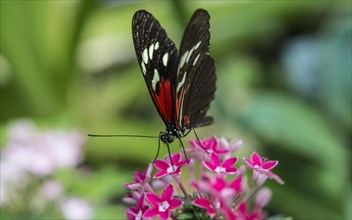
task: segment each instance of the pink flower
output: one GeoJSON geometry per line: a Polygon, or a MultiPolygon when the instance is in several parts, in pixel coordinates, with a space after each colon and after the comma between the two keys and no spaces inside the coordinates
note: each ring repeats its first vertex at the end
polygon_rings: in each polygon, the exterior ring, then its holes
{"type": "Polygon", "coordinates": [[[76,166],[81,162],[82,156],[82,148],[84,140],[84,136],[80,132],[76,131],[50,130],[39,130],[31,120],[20,120],[9,126],[7,130],[7,142],[5,146],[1,151],[1,159],[5,160],[11,164],[11,166],[17,167],[25,173],[30,173],[41,177],[50,175],[56,170],[60,168],[71,168],[76,166]]]}
{"type": "Polygon", "coordinates": [[[231,206],[234,196],[238,193],[243,191],[243,178],[240,176],[236,178],[231,182],[229,183],[222,177],[216,176],[218,177],[203,176],[201,180],[197,183],[195,182],[192,184],[194,188],[198,190],[198,191],[207,195],[217,201],[221,201],[221,204],[227,206],[231,206]]]}
{"type": "Polygon", "coordinates": [[[271,171],[271,169],[272,169],[278,165],[278,161],[270,160],[265,159],[267,158],[262,158],[260,155],[255,152],[254,151],[251,155],[251,159],[248,159],[244,157],[243,159],[247,166],[253,170],[254,172],[255,177],[258,178],[259,184],[260,186],[264,183],[267,178],[273,179],[279,183],[279,184],[283,184],[284,183],[281,178],[271,171]]]}
{"type": "Polygon", "coordinates": [[[176,208],[182,205],[182,200],[178,198],[172,198],[174,193],[174,190],[172,185],[170,184],[163,192],[161,198],[156,194],[152,193],[146,193],[146,198],[149,203],[153,206],[144,213],[143,217],[145,218],[149,218],[154,217],[159,215],[159,218],[165,220],[169,218],[171,210],[176,208]]]}
{"type": "Polygon", "coordinates": [[[260,209],[266,206],[269,202],[272,196],[272,192],[268,188],[264,188],[260,190],[259,190],[256,195],[255,202],[255,206],[258,208],[256,209],[260,209]]]}
{"type": "Polygon", "coordinates": [[[173,163],[169,162],[168,158],[164,160],[156,160],[154,163],[155,167],[159,170],[154,176],[154,178],[159,178],[169,174],[173,175],[177,175],[181,174],[181,167],[185,166],[186,165],[191,161],[189,160],[182,160],[181,162],[181,157],[180,153],[176,153],[178,154],[174,154],[171,158],[172,162],[173,163]]]}
{"type": "Polygon", "coordinates": [[[207,198],[199,198],[195,199],[192,203],[194,205],[201,208],[206,209],[208,214],[210,217],[214,217],[216,213],[215,212],[213,208],[211,203],[210,202],[207,198]]]}
{"type": "Polygon", "coordinates": [[[131,190],[131,192],[125,196],[124,196],[122,200],[127,203],[130,204],[136,204],[140,198],[144,193],[144,191],[136,190],[131,190]]]}
{"type": "Polygon", "coordinates": [[[70,198],[68,199],[63,201],[61,205],[61,210],[66,220],[86,219],[87,220],[92,219],[93,215],[93,210],[90,204],[84,200],[76,198],[70,198]]]}
{"type": "Polygon", "coordinates": [[[242,146],[243,142],[242,140],[239,140],[235,142],[231,142],[228,140],[222,137],[218,140],[219,142],[219,144],[220,148],[228,150],[230,152],[234,152],[236,151],[242,146]]]}
{"type": "Polygon", "coordinates": [[[126,211],[126,215],[129,220],[140,220],[145,219],[147,218],[143,218],[143,214],[147,211],[149,207],[148,205],[144,205],[144,195],[142,195],[139,199],[137,205],[138,206],[133,206],[129,207],[126,211]]]}
{"type": "Polygon", "coordinates": [[[198,140],[193,140],[189,142],[191,149],[188,151],[192,151],[194,152],[201,151],[203,154],[205,149],[208,153],[224,154],[230,153],[231,152],[227,149],[223,148],[223,146],[218,139],[214,136],[210,137],[210,138],[203,140],[200,144],[198,140]]]}
{"type": "Polygon", "coordinates": [[[244,161],[247,165],[249,167],[254,170],[259,172],[263,174],[267,174],[269,170],[273,169],[278,163],[278,161],[268,160],[261,157],[260,156],[260,155],[255,152],[254,151],[251,155],[251,160],[248,159],[244,157],[244,161]]]}
{"type": "Polygon", "coordinates": [[[152,170],[152,166],[153,165],[149,164],[148,165],[144,172],[143,173],[139,171],[134,172],[134,180],[135,182],[124,184],[125,187],[130,189],[133,190],[139,189],[143,189],[145,188],[145,184],[147,184],[150,179],[152,170]]]}
{"type": "Polygon", "coordinates": [[[226,159],[223,163],[222,161],[218,155],[214,153],[212,153],[211,158],[211,162],[207,161],[203,162],[204,166],[210,170],[218,174],[230,174],[228,175],[236,174],[238,170],[238,169],[232,166],[236,163],[237,159],[236,157],[226,159]]]}

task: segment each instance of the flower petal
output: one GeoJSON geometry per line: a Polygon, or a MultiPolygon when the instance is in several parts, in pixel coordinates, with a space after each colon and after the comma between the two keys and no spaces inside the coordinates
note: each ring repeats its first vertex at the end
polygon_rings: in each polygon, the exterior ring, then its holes
{"type": "Polygon", "coordinates": [[[161,170],[163,171],[160,171],[154,175],[154,178],[159,178],[164,176],[168,174],[169,173],[165,170],[161,170]]]}
{"type": "Polygon", "coordinates": [[[219,156],[217,154],[213,153],[212,152],[211,157],[212,163],[216,166],[221,166],[221,160],[219,156]]]}
{"type": "Polygon", "coordinates": [[[206,161],[202,163],[204,164],[203,165],[208,169],[214,172],[215,172],[215,170],[217,166],[216,166],[210,162],[206,161]]]}
{"type": "Polygon", "coordinates": [[[156,194],[152,193],[146,193],[145,196],[148,202],[152,204],[154,207],[158,207],[158,203],[162,202],[161,201],[160,197],[156,194]]]}
{"type": "Polygon", "coordinates": [[[168,163],[163,160],[157,160],[155,161],[154,162],[154,166],[160,170],[165,170],[169,168],[170,166],[168,163]]]}
{"type": "Polygon", "coordinates": [[[168,209],[163,212],[160,212],[159,215],[160,219],[165,220],[167,220],[170,216],[170,212],[168,209]]]}
{"type": "Polygon", "coordinates": [[[245,157],[243,157],[243,159],[245,163],[249,168],[254,169],[254,163],[253,165],[252,161],[245,157]]]}
{"type": "Polygon", "coordinates": [[[136,190],[140,188],[141,188],[141,184],[139,183],[126,183],[128,184],[124,184],[124,187],[128,188],[132,190],[136,190]]]}
{"type": "Polygon", "coordinates": [[[230,185],[231,188],[237,192],[242,191],[242,181],[243,179],[241,175],[240,177],[238,177],[235,179],[233,181],[230,185]]]}
{"type": "Polygon", "coordinates": [[[253,165],[257,165],[261,166],[262,164],[262,159],[259,154],[258,154],[255,152],[254,151],[251,155],[251,158],[253,165]]]}
{"type": "Polygon", "coordinates": [[[169,205],[169,209],[173,209],[178,207],[182,205],[183,201],[181,199],[177,198],[174,198],[170,200],[169,203],[170,207],[169,205]]]}
{"type": "Polygon", "coordinates": [[[208,199],[204,198],[197,198],[199,199],[195,199],[192,203],[196,206],[200,207],[201,208],[207,209],[207,213],[210,215],[215,213],[208,199]]]}
{"type": "Polygon", "coordinates": [[[232,174],[230,175],[235,174],[238,172],[238,169],[234,167],[230,168],[226,168],[226,170],[225,170],[227,174],[232,174]]]}
{"type": "Polygon", "coordinates": [[[175,154],[171,157],[172,159],[173,164],[177,164],[180,160],[181,156],[180,153],[176,153],[178,154],[175,154]]]}
{"type": "Polygon", "coordinates": [[[220,191],[226,187],[226,183],[225,180],[219,177],[217,177],[214,184],[213,183],[213,188],[214,188],[218,191],[220,191]]]}
{"type": "Polygon", "coordinates": [[[158,215],[159,214],[158,207],[154,207],[149,209],[143,214],[143,218],[150,218],[158,215]]]}
{"type": "Polygon", "coordinates": [[[144,201],[144,196],[145,198],[144,193],[139,199],[137,204],[137,208],[140,209],[144,208],[143,207],[144,201]]]}
{"type": "Polygon", "coordinates": [[[172,197],[174,193],[174,189],[172,185],[170,183],[169,187],[168,185],[164,191],[163,191],[161,199],[164,201],[170,201],[170,200],[172,197]]]}
{"type": "Polygon", "coordinates": [[[233,157],[233,158],[226,159],[222,165],[222,167],[227,168],[232,167],[237,161],[237,157],[233,157]]]}
{"type": "Polygon", "coordinates": [[[265,169],[269,170],[274,168],[278,163],[278,161],[275,161],[272,160],[264,162],[264,164],[262,166],[263,169],[265,169]]]}
{"type": "Polygon", "coordinates": [[[190,159],[186,160],[184,160],[176,164],[178,167],[181,167],[191,163],[193,161],[190,159]]]}

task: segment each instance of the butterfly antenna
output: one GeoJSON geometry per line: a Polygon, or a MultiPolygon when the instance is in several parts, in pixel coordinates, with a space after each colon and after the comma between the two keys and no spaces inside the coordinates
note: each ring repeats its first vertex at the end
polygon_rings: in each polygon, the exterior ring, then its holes
{"type": "Polygon", "coordinates": [[[196,129],[191,129],[193,130],[197,140],[203,150],[207,152],[209,154],[210,154],[207,150],[206,148],[205,150],[205,148],[201,142],[195,130],[196,129]]]}
{"type": "Polygon", "coordinates": [[[130,137],[145,138],[159,138],[159,136],[155,136],[139,135],[102,135],[92,134],[88,134],[89,137],[130,137]]]}

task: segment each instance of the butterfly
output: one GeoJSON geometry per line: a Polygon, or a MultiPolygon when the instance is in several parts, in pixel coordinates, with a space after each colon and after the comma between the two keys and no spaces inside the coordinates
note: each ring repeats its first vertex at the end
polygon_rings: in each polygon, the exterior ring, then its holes
{"type": "Polygon", "coordinates": [[[144,10],[140,10],[135,13],[132,20],[132,33],[135,50],[139,65],[150,95],[159,114],[166,126],[166,130],[159,133],[159,148],[160,146],[160,140],[168,145],[176,139],[184,138],[192,129],[212,124],[214,120],[211,116],[207,116],[207,112],[213,99],[216,88],[216,78],[214,61],[209,54],[210,29],[210,17],[207,10],[199,9],[194,12],[183,35],[179,53],[177,50],[174,43],[167,35],[165,31],[157,20],[148,12],[144,10]]]}

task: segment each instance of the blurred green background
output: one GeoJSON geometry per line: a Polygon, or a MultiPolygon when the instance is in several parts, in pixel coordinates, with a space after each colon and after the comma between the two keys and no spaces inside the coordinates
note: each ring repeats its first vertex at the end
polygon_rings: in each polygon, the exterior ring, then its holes
{"type": "MultiPolygon", "coordinates": [[[[211,35],[210,52],[216,61],[217,75],[217,85],[216,98],[211,107],[210,113],[216,120],[214,125],[196,130],[202,138],[214,135],[243,140],[245,144],[239,156],[248,155],[254,150],[272,159],[277,159],[281,162],[275,171],[287,182],[283,187],[273,183],[268,184],[273,191],[273,198],[267,210],[272,214],[279,213],[299,219],[351,219],[351,89],[352,7],[349,1],[152,1],[9,1],[1,0],[0,59],[1,119],[1,147],[6,145],[6,126],[20,118],[32,118],[40,128],[80,129],[84,133],[107,134],[133,134],[156,135],[165,128],[150,99],[135,56],[131,33],[131,20],[135,10],[145,9],[151,12],[166,30],[170,38],[179,46],[186,23],[195,9],[204,7],[211,15],[211,35]]],[[[81,178],[60,173],[60,178],[68,183],[71,193],[80,195],[92,201],[96,205],[95,218],[104,219],[124,219],[124,208],[121,199],[126,192],[121,185],[132,180],[132,170],[141,169],[154,158],[157,147],[157,140],[132,138],[87,138],[85,144],[85,159],[81,165],[91,169],[90,175],[81,178]]],[[[3,211],[6,215],[14,217],[16,213],[3,211]]],[[[179,147],[173,143],[172,149],[175,153],[179,147]]],[[[194,139],[193,134],[185,139],[194,139]]],[[[161,157],[166,151],[163,147],[161,157]]]]}

